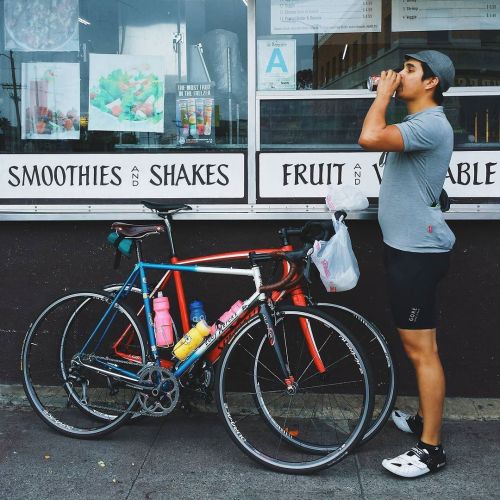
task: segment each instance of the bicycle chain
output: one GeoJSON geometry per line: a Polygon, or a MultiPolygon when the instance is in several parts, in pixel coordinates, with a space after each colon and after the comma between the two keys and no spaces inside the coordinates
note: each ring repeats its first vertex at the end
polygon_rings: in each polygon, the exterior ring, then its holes
{"type": "MultiPolygon", "coordinates": [[[[138,363],[121,359],[111,358],[103,356],[88,356],[88,357],[96,360],[125,365],[134,366],[136,367],[140,365],[142,366],[141,371],[148,368],[155,367],[154,363],[150,362],[143,364],[138,363]]],[[[154,417],[161,417],[165,415],[151,412],[151,413],[144,409],[142,410],[127,410],[122,413],[130,413],[133,415],[142,415],[154,417]]],[[[90,407],[100,410],[105,410],[112,411],[116,412],[116,408],[103,405],[97,405],[91,404],[90,407]]],[[[140,400],[140,396],[142,393],[139,389],[135,389],[137,392],[137,404],[141,406],[140,400]]]]}

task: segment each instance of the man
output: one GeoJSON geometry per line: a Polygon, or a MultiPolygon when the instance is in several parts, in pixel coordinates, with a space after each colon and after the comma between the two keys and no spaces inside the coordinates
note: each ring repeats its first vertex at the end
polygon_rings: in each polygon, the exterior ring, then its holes
{"type": "Polygon", "coordinates": [[[393,459],[386,459],[381,464],[389,471],[402,477],[415,477],[436,471],[445,466],[446,458],[441,442],[441,431],[445,386],[444,372],[439,358],[436,339],[435,294],[437,284],[446,274],[455,238],[445,222],[438,202],[453,149],[453,131],[440,105],[443,99],[442,93],[453,84],[455,72],[452,61],[444,54],[432,49],[405,56],[404,68],[399,73],[392,70],[382,72],[377,91],[377,95],[365,118],[358,143],[366,150],[388,152],[380,191],[378,217],[384,240],[384,261],[386,268],[390,303],[395,322],[406,353],[415,368],[419,395],[419,409],[415,416],[396,410],[391,417],[399,429],[416,435],[419,439],[418,444],[407,452],[393,459]],[[385,119],[386,110],[394,94],[407,105],[408,114],[400,124],[387,125],[385,119]]]}

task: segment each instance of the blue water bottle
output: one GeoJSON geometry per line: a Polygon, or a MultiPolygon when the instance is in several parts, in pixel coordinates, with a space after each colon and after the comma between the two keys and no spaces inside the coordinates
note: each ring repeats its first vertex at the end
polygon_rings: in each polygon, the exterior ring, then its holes
{"type": "Polygon", "coordinates": [[[193,328],[199,321],[206,320],[206,315],[203,307],[203,303],[198,300],[193,300],[189,305],[189,311],[190,323],[193,328]]]}

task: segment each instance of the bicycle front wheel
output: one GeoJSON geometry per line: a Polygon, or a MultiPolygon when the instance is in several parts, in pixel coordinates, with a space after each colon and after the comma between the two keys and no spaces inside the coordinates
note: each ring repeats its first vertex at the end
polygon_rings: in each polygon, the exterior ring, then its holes
{"type": "Polygon", "coordinates": [[[225,426],[233,440],[245,453],[258,462],[275,470],[292,473],[307,473],[327,467],[341,460],[359,442],[371,418],[373,399],[370,368],[357,343],[339,323],[315,309],[288,306],[276,308],[274,315],[276,339],[295,382],[292,391],[286,385],[274,348],[268,341],[266,326],[260,317],[254,317],[241,326],[227,347],[219,364],[216,388],[217,403],[225,426]],[[304,324],[308,328],[325,369],[321,374],[312,358],[304,332],[304,324]]]}
{"type": "Polygon", "coordinates": [[[141,330],[132,313],[122,304],[116,303],[84,350],[84,346],[111,303],[113,298],[100,292],[75,292],[58,299],[46,307],[30,327],[23,343],[22,358],[23,385],[28,399],[34,410],[46,424],[69,437],[96,438],[114,430],[123,424],[132,415],[137,404],[138,391],[124,380],[113,376],[119,372],[137,375],[146,362],[146,353],[141,330]]]}
{"type": "Polygon", "coordinates": [[[364,444],[377,435],[388,419],[394,407],[397,394],[397,377],[396,368],[389,344],[382,333],[374,324],[357,312],[343,305],[331,303],[319,303],[314,306],[340,321],[348,327],[350,331],[362,347],[370,362],[374,379],[375,397],[374,410],[370,424],[366,430],[360,445],[364,444]]]}

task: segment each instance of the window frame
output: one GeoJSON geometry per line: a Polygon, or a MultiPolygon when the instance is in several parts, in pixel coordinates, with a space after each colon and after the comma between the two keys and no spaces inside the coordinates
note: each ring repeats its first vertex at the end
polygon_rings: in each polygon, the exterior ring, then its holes
{"type": "MultiPolygon", "coordinates": [[[[193,212],[176,214],[175,219],[198,220],[252,220],[265,219],[270,220],[303,219],[329,219],[330,215],[323,204],[304,204],[303,202],[279,204],[257,202],[258,178],[257,174],[258,156],[261,152],[260,133],[260,105],[263,100],[334,99],[366,99],[373,98],[374,94],[365,89],[340,90],[257,91],[257,78],[256,55],[257,49],[256,4],[257,0],[247,0],[247,37],[248,85],[248,138],[246,152],[246,163],[247,203],[235,204],[192,204],[193,212]]],[[[125,217],[131,220],[153,219],[156,217],[139,204],[80,205],[60,204],[28,205],[6,205],[0,205],[0,220],[108,220],[118,217],[125,217]]],[[[446,219],[458,220],[481,219],[500,220],[500,203],[472,203],[453,206],[451,211],[445,214],[446,219]]],[[[453,87],[444,96],[500,96],[500,86],[483,87],[453,87]]],[[[366,210],[349,214],[350,219],[376,219],[378,209],[371,207],[366,210]]],[[[187,156],[193,150],[184,150],[187,156]]],[[[226,150],[230,155],[232,150],[226,150]]]]}

